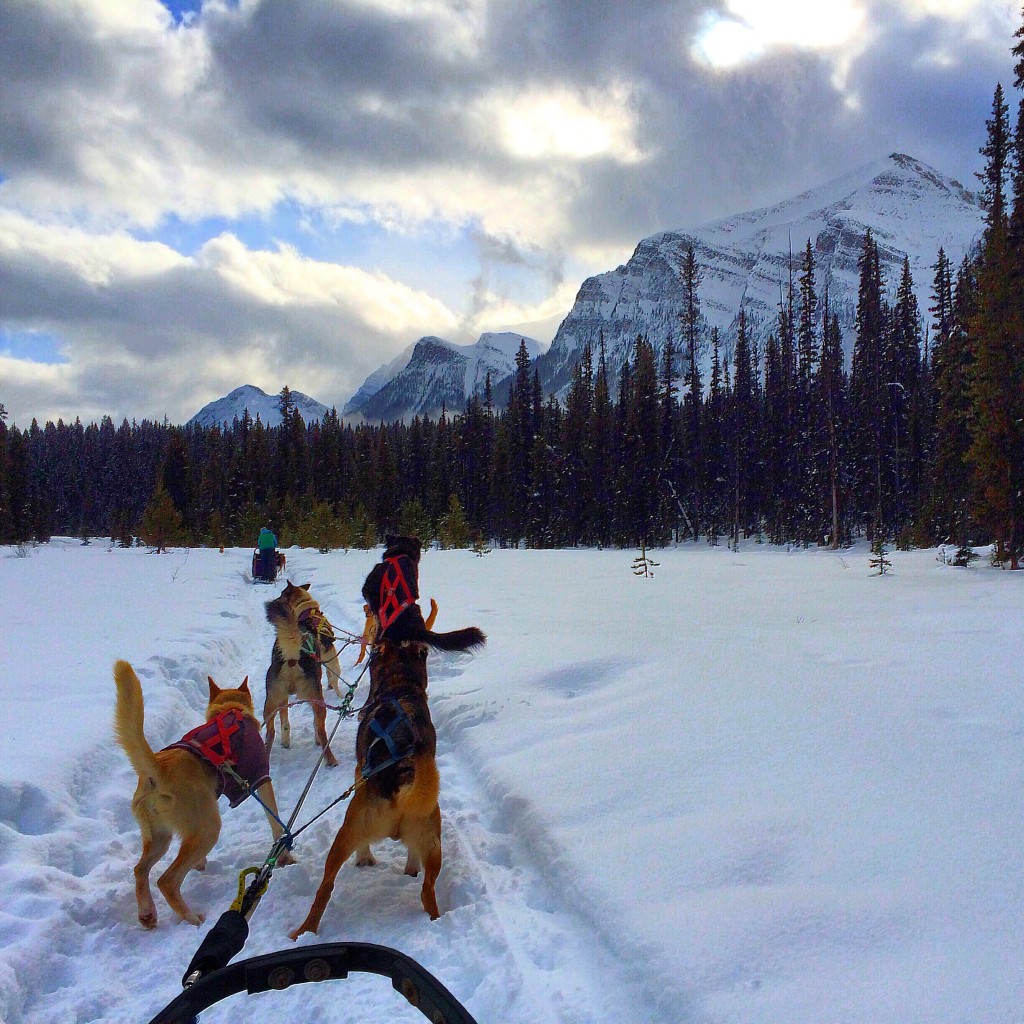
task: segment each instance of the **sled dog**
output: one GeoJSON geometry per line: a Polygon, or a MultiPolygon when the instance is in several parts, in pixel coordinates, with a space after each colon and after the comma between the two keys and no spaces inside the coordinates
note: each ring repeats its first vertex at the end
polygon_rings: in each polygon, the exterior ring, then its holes
{"type": "Polygon", "coordinates": [[[408,851],[405,873],[414,876],[424,869],[420,901],[432,920],[439,916],[434,886],[442,865],[440,812],[438,802],[440,780],[435,761],[436,736],[427,705],[427,646],[421,642],[384,642],[376,647],[370,660],[370,695],[357,730],[355,792],[326,859],[323,877],[305,921],[289,935],[293,939],[306,932],[317,932],[340,868],[355,851],[358,866],[375,864],[369,844],[388,838],[403,842],[408,851]]]}
{"type": "Polygon", "coordinates": [[[362,589],[363,597],[375,622],[377,640],[422,642],[437,650],[452,651],[472,650],[485,644],[486,636],[478,627],[470,627],[442,633],[433,632],[424,621],[419,603],[418,576],[422,545],[418,538],[388,535],[382,559],[367,576],[362,589]]]}
{"type": "Polygon", "coordinates": [[[266,697],[263,714],[266,731],[266,748],[269,754],[275,739],[275,715],[281,715],[282,747],[290,748],[289,696],[294,695],[300,700],[309,702],[312,709],[317,744],[324,749],[326,764],[336,767],[337,761],[328,743],[321,671],[326,668],[329,685],[340,696],[340,670],[333,632],[321,615],[319,604],[309,593],[309,584],[294,586],[289,580],[280,596],[266,604],[267,619],[274,625],[276,634],[271,653],[271,662],[266,675],[266,697]]]}
{"type": "MultiPolygon", "coordinates": [[[[203,870],[222,829],[217,797],[224,793],[234,808],[250,794],[224,766],[228,767],[256,791],[265,805],[275,840],[283,831],[269,812],[278,813],[269,771],[269,765],[246,679],[238,689],[221,689],[210,677],[207,721],[167,748],[154,752],[144,736],[144,705],[140,682],[130,663],[119,659],[112,668],[116,685],[115,735],[139,777],[131,808],[142,835],[142,855],[134,869],[139,922],[149,930],[157,926],[157,912],[150,886],[150,872],[169,847],[174,834],[182,839],[178,854],[156,883],[169,905],[182,920],[194,925],[202,924],[206,916],[191,909],[181,894],[181,884],[190,869],[203,870]]],[[[294,858],[286,851],[283,863],[294,863],[294,858]]]]}

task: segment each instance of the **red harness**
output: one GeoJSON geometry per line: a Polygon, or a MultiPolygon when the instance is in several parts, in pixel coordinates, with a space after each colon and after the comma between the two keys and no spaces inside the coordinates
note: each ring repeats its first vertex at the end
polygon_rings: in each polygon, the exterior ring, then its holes
{"type": "Polygon", "coordinates": [[[232,708],[219,713],[164,749],[183,749],[212,765],[218,773],[218,795],[226,794],[232,807],[237,806],[251,793],[270,779],[268,755],[256,721],[232,708]],[[225,771],[225,766],[230,767],[231,772],[225,771]]]}
{"type": "Polygon", "coordinates": [[[378,614],[382,634],[399,617],[404,610],[416,602],[410,586],[401,567],[400,556],[387,557],[383,576],[381,580],[379,609],[378,614]]]}
{"type": "Polygon", "coordinates": [[[240,725],[238,713],[232,708],[218,714],[208,721],[185,735],[180,742],[189,744],[206,759],[218,768],[226,761],[232,761],[232,753],[230,737],[239,731],[240,725]],[[200,740],[199,734],[204,734],[200,740]]]}

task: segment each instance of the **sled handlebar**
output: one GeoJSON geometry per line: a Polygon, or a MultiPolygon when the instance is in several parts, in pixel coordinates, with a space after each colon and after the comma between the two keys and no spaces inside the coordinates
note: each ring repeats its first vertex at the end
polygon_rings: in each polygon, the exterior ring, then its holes
{"type": "Polygon", "coordinates": [[[475,1020],[456,998],[428,971],[408,956],[390,947],[358,942],[340,942],[314,945],[279,951],[244,960],[200,977],[153,1018],[150,1024],[193,1024],[198,1014],[212,1005],[241,991],[250,994],[288,988],[295,984],[345,979],[351,971],[375,974],[389,978],[394,989],[433,1024],[476,1024],[475,1020]]]}

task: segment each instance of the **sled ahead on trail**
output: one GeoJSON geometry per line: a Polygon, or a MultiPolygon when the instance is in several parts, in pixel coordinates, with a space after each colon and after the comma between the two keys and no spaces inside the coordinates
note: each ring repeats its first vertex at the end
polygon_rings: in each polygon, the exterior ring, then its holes
{"type": "Polygon", "coordinates": [[[278,574],[280,557],[276,549],[254,549],[252,559],[252,580],[257,583],[275,583],[278,574]]]}

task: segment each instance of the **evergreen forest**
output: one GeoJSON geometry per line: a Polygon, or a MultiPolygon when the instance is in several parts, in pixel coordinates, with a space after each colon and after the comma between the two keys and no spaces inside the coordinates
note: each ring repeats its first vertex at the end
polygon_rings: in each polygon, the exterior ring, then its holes
{"type": "MultiPolygon", "coordinates": [[[[334,410],[320,422],[303,423],[286,386],[279,396],[283,422],[272,429],[247,415],[222,428],[122,422],[14,425],[0,404],[0,542],[17,544],[62,535],[151,544],[251,545],[262,525],[271,525],[283,546],[369,547],[394,530],[455,547],[496,545],[657,547],[686,540],[736,546],[750,539],[778,544],[845,546],[865,536],[877,545],[953,545],[965,560],[972,545],[992,543],[996,560],[1016,569],[1024,552],[1024,99],[1011,125],[1009,103],[998,85],[986,124],[981,183],[987,226],[976,248],[956,267],[941,249],[935,256],[929,309],[919,310],[908,261],[898,281],[882,281],[877,243],[869,232],[862,243],[852,359],[844,358],[840,326],[825,292],[819,309],[811,240],[795,261],[774,329],[763,344],[751,336],[742,309],[731,337],[704,331],[700,308],[700,268],[690,251],[680,281],[686,300],[677,338],[658,353],[645,337],[636,338],[631,356],[611,380],[602,348],[584,350],[563,403],[544,395],[523,344],[504,408],[494,407],[489,386],[461,411],[407,423],[345,425],[334,410]],[[710,349],[710,379],[702,379],[700,352],[710,349]]],[[[1024,27],[1017,34],[1016,89],[1024,88],[1024,27]]]]}

